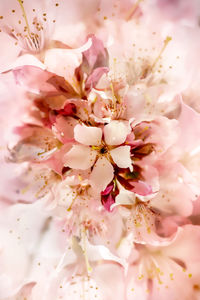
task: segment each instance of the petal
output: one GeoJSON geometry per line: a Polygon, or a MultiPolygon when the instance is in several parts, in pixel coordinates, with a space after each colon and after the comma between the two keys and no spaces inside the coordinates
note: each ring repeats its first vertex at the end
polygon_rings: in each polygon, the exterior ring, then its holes
{"type": "Polygon", "coordinates": [[[159,215],[154,212],[152,212],[150,208],[145,204],[141,202],[141,203],[135,205],[126,220],[127,231],[133,234],[133,238],[134,242],[144,244],[148,243],[149,244],[156,246],[169,245],[176,236],[177,231],[176,233],[175,231],[171,236],[167,237],[162,237],[157,234],[156,229],[156,221],[159,220],[159,215]]]}
{"type": "Polygon", "coordinates": [[[35,282],[31,282],[29,283],[28,283],[22,286],[20,290],[13,296],[10,298],[9,296],[9,299],[7,298],[4,300],[10,300],[23,299],[30,299],[33,287],[34,287],[36,283],[35,282]]]}
{"type": "Polygon", "coordinates": [[[197,154],[200,144],[199,140],[200,136],[200,114],[198,113],[190,107],[182,102],[181,103],[181,113],[179,117],[179,125],[181,129],[180,137],[179,138],[178,145],[185,151],[197,150],[197,154]],[[190,120],[190,122],[187,121],[190,120]]]}
{"type": "Polygon", "coordinates": [[[0,246],[1,251],[0,260],[1,269],[0,284],[0,291],[1,299],[4,299],[17,291],[27,278],[27,269],[31,268],[31,257],[34,257],[38,250],[39,239],[42,239],[42,231],[47,221],[47,214],[44,213],[44,203],[38,201],[33,204],[25,205],[23,204],[13,205],[1,211],[1,224],[0,233],[1,237],[0,246]],[[12,254],[14,250],[15,255],[12,254]]]}
{"type": "Polygon", "coordinates": [[[173,165],[169,164],[168,168],[163,168],[159,175],[159,181],[160,187],[158,192],[154,198],[151,201],[152,206],[159,210],[171,215],[177,214],[181,216],[187,216],[191,215],[193,208],[192,202],[196,199],[196,194],[191,188],[191,186],[185,178],[185,172],[183,168],[180,163],[174,163],[173,165]]]}
{"type": "Polygon", "coordinates": [[[113,263],[105,264],[107,263],[103,264],[99,264],[94,270],[94,275],[93,275],[97,284],[98,285],[103,297],[99,297],[99,299],[119,300],[124,299],[124,293],[123,284],[118,283],[122,283],[124,279],[123,274],[123,269],[119,267],[119,265],[113,263]],[[108,283],[108,286],[104,283],[108,283]],[[112,291],[114,290],[115,292],[112,291]]]}
{"type": "Polygon", "coordinates": [[[91,167],[94,163],[96,158],[97,152],[88,147],[81,145],[74,145],[71,150],[67,153],[66,154],[63,159],[65,167],[66,166],[76,169],[85,170],[91,167]]]}
{"type": "Polygon", "coordinates": [[[59,146],[59,142],[58,141],[53,135],[51,131],[45,128],[43,128],[39,126],[25,125],[26,126],[19,127],[17,128],[17,132],[21,137],[22,139],[12,148],[10,152],[12,160],[16,162],[20,162],[29,160],[38,161],[44,160],[50,157],[52,153],[56,151],[57,150],[59,146]]]}
{"type": "Polygon", "coordinates": [[[163,253],[168,256],[171,257],[180,259],[184,262],[189,266],[190,265],[196,264],[197,260],[199,263],[200,259],[199,251],[200,243],[200,227],[188,224],[180,228],[176,239],[172,244],[165,248],[163,248],[163,253]]]}
{"type": "Polygon", "coordinates": [[[155,0],[155,5],[158,9],[161,18],[165,18],[169,20],[177,22],[178,21],[184,20],[189,23],[193,24],[193,21],[195,24],[196,19],[197,7],[197,3],[196,1],[192,1],[188,2],[187,0],[180,1],[174,0],[176,1],[171,1],[169,0],[165,1],[159,0],[155,0]]]}
{"type": "Polygon", "coordinates": [[[46,52],[45,58],[45,62],[44,62],[47,67],[48,71],[55,73],[60,76],[64,77],[67,81],[72,81],[71,83],[73,82],[72,77],[73,79],[75,68],[79,66],[81,62],[81,54],[78,54],[73,51],[75,50],[67,49],[51,49],[46,52]]]}
{"type": "Polygon", "coordinates": [[[118,167],[123,168],[129,168],[131,172],[132,171],[133,171],[132,161],[130,157],[130,146],[120,146],[110,151],[111,156],[114,161],[117,165],[118,167]]]}
{"type": "Polygon", "coordinates": [[[115,202],[113,196],[110,194],[107,196],[102,197],[102,203],[105,209],[110,212],[112,209],[111,207],[113,206],[115,202]]]}
{"type": "Polygon", "coordinates": [[[29,91],[37,94],[41,92],[55,92],[56,90],[52,85],[47,82],[54,74],[53,74],[42,69],[38,67],[32,66],[24,66],[22,67],[18,67],[13,70],[13,73],[17,84],[29,91]]]}
{"type": "Polygon", "coordinates": [[[102,135],[102,131],[101,128],[87,126],[78,124],[78,125],[75,126],[74,130],[74,134],[75,140],[82,144],[87,145],[92,145],[97,146],[101,144],[102,135]]]}
{"type": "Polygon", "coordinates": [[[147,183],[139,180],[140,181],[133,181],[129,183],[133,186],[133,189],[131,191],[139,195],[143,196],[147,196],[153,193],[152,191],[152,187],[147,183]]]}
{"type": "Polygon", "coordinates": [[[77,124],[77,120],[69,116],[70,117],[65,117],[61,115],[58,115],[54,124],[53,129],[54,133],[61,142],[65,144],[73,140],[74,140],[74,129],[77,124]]]}
{"type": "Polygon", "coordinates": [[[86,82],[85,87],[87,90],[92,88],[96,86],[98,82],[103,75],[104,74],[108,73],[109,69],[105,67],[98,67],[100,68],[96,68],[87,79],[86,82]]]}
{"type": "Polygon", "coordinates": [[[92,46],[87,50],[83,52],[83,61],[80,67],[81,67],[82,71],[88,74],[89,75],[95,68],[102,67],[107,67],[108,65],[108,53],[103,44],[102,41],[97,38],[93,35],[89,35],[88,38],[91,38],[92,42],[92,46]]]}
{"type": "Polygon", "coordinates": [[[115,205],[113,206],[122,205],[133,205],[135,202],[135,194],[131,192],[125,190],[121,190],[119,194],[116,196],[115,201],[115,205]]]}
{"type": "Polygon", "coordinates": [[[127,136],[130,132],[131,131],[128,122],[125,122],[114,120],[108,124],[104,126],[104,134],[105,142],[109,145],[119,145],[125,142],[127,136]]]}
{"type": "Polygon", "coordinates": [[[109,193],[113,190],[114,186],[113,182],[112,184],[108,185],[104,191],[102,192],[101,193],[102,196],[106,196],[110,194],[109,193]]]}
{"type": "Polygon", "coordinates": [[[112,180],[113,178],[114,170],[110,162],[104,157],[100,157],[96,163],[92,171],[90,178],[92,186],[96,189],[100,191],[103,191],[112,180]]]}

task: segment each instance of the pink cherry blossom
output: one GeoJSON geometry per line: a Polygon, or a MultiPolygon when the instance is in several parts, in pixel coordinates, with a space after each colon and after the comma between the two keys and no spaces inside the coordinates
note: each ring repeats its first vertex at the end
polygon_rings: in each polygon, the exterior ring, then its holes
{"type": "Polygon", "coordinates": [[[93,166],[94,166],[93,170],[90,176],[91,184],[97,189],[104,190],[108,184],[112,181],[114,174],[114,170],[110,161],[112,159],[117,166],[121,168],[130,168],[132,171],[132,163],[130,157],[130,146],[122,145],[125,142],[126,138],[130,131],[129,125],[124,122],[117,121],[113,121],[103,127],[103,129],[95,127],[88,127],[84,125],[76,125],[74,129],[74,136],[75,140],[81,144],[74,145],[70,151],[63,157],[65,166],[76,169],[80,169],[85,170],[93,166]],[[117,136],[115,136],[114,132],[118,132],[117,136]],[[98,181],[101,177],[101,183],[98,181]],[[121,158],[126,156],[126,159],[121,158]],[[102,140],[102,136],[104,137],[102,140]]]}
{"type": "Polygon", "coordinates": [[[198,262],[199,256],[198,257],[199,229],[200,228],[189,225],[185,225],[180,231],[176,239],[168,247],[144,247],[136,244],[136,248],[140,254],[139,264],[135,265],[132,261],[132,265],[129,271],[128,280],[128,288],[127,299],[135,299],[139,296],[145,299],[156,299],[160,297],[167,300],[170,296],[173,299],[177,299],[181,296],[184,300],[188,297],[192,297],[195,299],[199,299],[195,292],[195,288],[199,277],[199,273],[195,266],[198,262]],[[183,241],[186,236],[189,242],[186,247],[183,241]],[[182,283],[184,283],[184,290],[182,287],[182,283]],[[191,242],[194,238],[195,243],[191,242]]]}
{"type": "Polygon", "coordinates": [[[69,299],[130,300],[135,299],[158,300],[200,299],[199,269],[200,261],[199,247],[200,237],[200,165],[199,152],[200,148],[199,81],[199,0],[148,0],[104,0],[34,1],[8,0],[0,3],[0,105],[1,109],[0,120],[1,135],[0,144],[0,173],[1,177],[0,192],[0,300],[50,300],[69,299]]]}

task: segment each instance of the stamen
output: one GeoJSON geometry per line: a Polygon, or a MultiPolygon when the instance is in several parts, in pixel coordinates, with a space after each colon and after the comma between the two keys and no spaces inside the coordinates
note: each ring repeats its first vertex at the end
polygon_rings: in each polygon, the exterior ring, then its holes
{"type": "Polygon", "coordinates": [[[86,232],[85,228],[82,229],[83,245],[83,252],[85,259],[85,261],[88,273],[91,273],[92,272],[92,268],[89,263],[88,257],[86,249],[86,232]]]}
{"type": "Polygon", "coordinates": [[[27,27],[28,34],[31,38],[31,33],[28,21],[25,10],[23,4],[21,0],[16,0],[18,1],[22,11],[25,22],[27,27]]]}
{"type": "Polygon", "coordinates": [[[155,60],[152,66],[151,67],[152,72],[155,72],[155,70],[154,70],[156,65],[160,59],[161,57],[161,56],[165,50],[168,44],[172,39],[173,38],[169,36],[168,35],[164,41],[164,44],[158,56],[155,60]]]}
{"type": "Polygon", "coordinates": [[[128,12],[125,18],[126,21],[129,21],[138,7],[140,3],[141,2],[144,0],[138,0],[132,7],[128,12]]]}
{"type": "Polygon", "coordinates": [[[78,193],[76,193],[76,195],[73,199],[68,209],[67,210],[68,212],[71,211],[73,205],[78,196],[78,193]]]}

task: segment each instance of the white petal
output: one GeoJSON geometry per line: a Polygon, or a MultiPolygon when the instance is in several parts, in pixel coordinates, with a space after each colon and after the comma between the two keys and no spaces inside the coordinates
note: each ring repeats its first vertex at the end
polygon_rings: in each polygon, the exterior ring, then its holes
{"type": "Polygon", "coordinates": [[[65,167],[66,166],[76,169],[85,170],[91,167],[94,163],[96,158],[97,152],[88,147],[81,145],[74,145],[70,151],[66,153],[66,154],[63,159],[65,167]]]}
{"type": "Polygon", "coordinates": [[[124,190],[123,190],[116,196],[116,200],[115,198],[117,204],[126,205],[133,205],[135,201],[135,194],[131,192],[124,190]]]}
{"type": "Polygon", "coordinates": [[[134,193],[124,190],[121,190],[119,194],[117,195],[115,199],[115,203],[111,205],[111,209],[112,211],[114,207],[121,205],[133,205],[135,203],[135,199],[136,197],[134,193]]]}
{"type": "Polygon", "coordinates": [[[101,144],[102,136],[102,132],[101,128],[94,127],[90,127],[83,125],[78,124],[78,125],[75,126],[74,131],[74,136],[76,140],[77,141],[82,144],[87,145],[92,145],[97,146],[101,144]]]}
{"type": "Polygon", "coordinates": [[[92,186],[97,190],[99,191],[103,191],[111,181],[112,181],[113,177],[114,170],[110,162],[104,157],[100,157],[96,163],[93,169],[90,177],[92,186]]]}
{"type": "Polygon", "coordinates": [[[121,146],[114,149],[110,151],[111,156],[113,160],[117,165],[118,167],[123,168],[129,168],[131,172],[132,171],[133,171],[132,161],[130,157],[130,146],[126,146],[128,145],[124,146],[121,146]]]}
{"type": "Polygon", "coordinates": [[[108,124],[104,126],[104,134],[105,142],[109,145],[119,145],[125,142],[127,136],[131,131],[130,125],[126,122],[114,120],[108,124]]]}

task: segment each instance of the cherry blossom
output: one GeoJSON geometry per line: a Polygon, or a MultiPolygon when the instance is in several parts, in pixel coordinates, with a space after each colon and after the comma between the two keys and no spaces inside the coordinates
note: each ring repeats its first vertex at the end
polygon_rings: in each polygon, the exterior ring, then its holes
{"type": "Polygon", "coordinates": [[[200,215],[199,138],[200,132],[198,63],[199,51],[199,1],[125,0],[47,1],[9,0],[0,4],[0,58],[0,127],[2,133],[0,143],[0,173],[1,177],[0,194],[0,300],[45,300],[74,299],[125,300],[140,299],[157,300],[200,299],[199,269],[200,215]]]}

